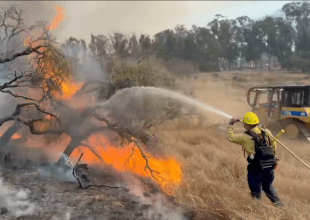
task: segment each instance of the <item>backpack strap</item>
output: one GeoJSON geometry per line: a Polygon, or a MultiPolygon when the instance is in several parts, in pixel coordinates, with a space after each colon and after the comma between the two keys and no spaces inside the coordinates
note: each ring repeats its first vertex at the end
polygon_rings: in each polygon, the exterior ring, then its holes
{"type": "Polygon", "coordinates": [[[252,137],[253,137],[252,132],[251,132],[248,130],[244,132],[246,134],[252,137]]]}
{"type": "MultiPolygon", "coordinates": [[[[244,132],[246,134],[252,137],[252,140],[254,140],[252,133],[253,132],[251,132],[248,130],[244,132]]],[[[246,151],[243,147],[244,157],[245,159],[246,157],[246,151]]]]}
{"type": "MultiPolygon", "coordinates": [[[[253,140],[254,140],[258,143],[261,144],[265,142],[263,141],[267,141],[266,137],[266,133],[265,132],[261,130],[261,136],[260,134],[256,134],[256,133],[250,131],[246,131],[245,133],[251,136],[253,140]]],[[[267,143],[269,144],[270,142],[268,141],[267,143]]]]}

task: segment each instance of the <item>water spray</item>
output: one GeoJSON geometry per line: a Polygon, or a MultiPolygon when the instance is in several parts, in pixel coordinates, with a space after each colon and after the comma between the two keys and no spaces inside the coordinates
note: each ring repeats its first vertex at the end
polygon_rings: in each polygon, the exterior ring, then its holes
{"type": "MultiPolygon", "coordinates": [[[[121,96],[128,93],[140,90],[141,91],[142,90],[144,95],[145,94],[149,94],[155,96],[163,97],[167,98],[171,98],[175,100],[177,100],[184,104],[199,108],[207,112],[211,112],[219,115],[224,117],[228,119],[232,118],[232,116],[224,112],[210,106],[209,106],[202,102],[181,94],[180,93],[165,89],[153,87],[139,87],[135,86],[135,87],[126,88],[119,91],[114,94],[111,98],[113,98],[121,96]]],[[[104,103],[100,104],[97,104],[97,106],[104,105],[106,104],[104,103]]]]}
{"type": "MultiPolygon", "coordinates": [[[[207,105],[206,104],[202,102],[181,94],[180,93],[165,89],[152,87],[132,87],[130,88],[126,88],[121,90],[114,94],[111,98],[115,98],[134,91],[142,90],[144,94],[148,94],[156,96],[164,97],[169,98],[180,101],[181,103],[200,108],[201,109],[207,112],[210,112],[215,113],[226,118],[226,119],[230,119],[234,116],[232,116],[222,111],[207,105]]],[[[277,142],[286,150],[304,165],[310,170],[310,166],[301,159],[295,154],[287,147],[281,142],[277,139],[284,133],[284,130],[281,130],[278,135],[274,136],[264,129],[265,128],[258,127],[262,130],[269,133],[273,139],[277,142]]],[[[100,103],[102,104],[97,104],[97,106],[103,106],[107,103],[100,103]]]]}

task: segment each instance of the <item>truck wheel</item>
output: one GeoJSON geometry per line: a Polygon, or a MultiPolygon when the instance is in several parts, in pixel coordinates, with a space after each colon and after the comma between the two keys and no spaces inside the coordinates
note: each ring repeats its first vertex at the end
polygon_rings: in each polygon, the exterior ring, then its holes
{"type": "Polygon", "coordinates": [[[290,123],[292,124],[289,124],[285,127],[286,135],[289,139],[296,139],[298,138],[300,134],[300,130],[296,124],[290,123]]]}

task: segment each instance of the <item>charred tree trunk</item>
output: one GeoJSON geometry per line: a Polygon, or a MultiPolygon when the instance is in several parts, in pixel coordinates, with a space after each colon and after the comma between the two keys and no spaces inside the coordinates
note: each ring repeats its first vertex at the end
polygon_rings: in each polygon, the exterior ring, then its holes
{"type": "Polygon", "coordinates": [[[75,148],[79,146],[84,139],[85,138],[81,139],[83,138],[70,137],[72,138],[70,142],[66,148],[62,155],[56,163],[56,165],[61,165],[66,163],[65,159],[66,157],[70,157],[70,156],[75,149],[75,148]]]}
{"type": "Polygon", "coordinates": [[[22,124],[21,123],[16,121],[12,126],[8,128],[0,138],[0,148],[5,146],[10,140],[13,135],[19,130],[22,128],[22,124]]]}

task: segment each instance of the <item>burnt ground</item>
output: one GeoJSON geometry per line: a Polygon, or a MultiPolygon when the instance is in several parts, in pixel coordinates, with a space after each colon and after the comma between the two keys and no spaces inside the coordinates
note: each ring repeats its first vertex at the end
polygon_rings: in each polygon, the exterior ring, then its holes
{"type": "Polygon", "coordinates": [[[87,189],[80,189],[77,181],[72,180],[68,181],[61,180],[52,175],[50,176],[43,176],[39,172],[38,166],[25,165],[21,166],[5,166],[1,164],[1,178],[3,183],[0,187],[0,216],[0,220],[5,219],[43,220],[47,219],[56,220],[147,220],[164,220],[169,219],[181,220],[194,219],[195,212],[183,208],[174,201],[173,197],[170,197],[160,192],[156,186],[146,188],[140,186],[133,188],[136,182],[142,183],[135,178],[126,177],[112,173],[110,169],[105,171],[99,170],[91,172],[90,179],[92,183],[113,186],[119,186],[123,185],[125,188],[91,187],[87,189]],[[13,204],[16,198],[25,202],[17,206],[8,205],[10,200],[13,204]],[[15,193],[5,193],[4,189],[14,189],[15,193]],[[19,216],[18,210],[24,210],[25,215],[19,216]],[[132,184],[124,185],[125,179],[132,184]],[[28,193],[22,193],[17,191],[21,191],[28,190],[28,193]],[[30,205],[33,209],[29,208],[30,205]]]}

